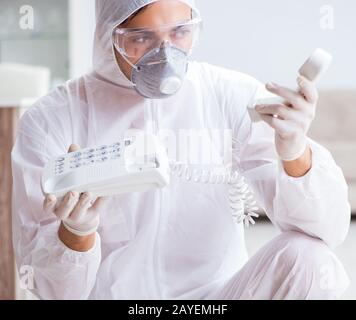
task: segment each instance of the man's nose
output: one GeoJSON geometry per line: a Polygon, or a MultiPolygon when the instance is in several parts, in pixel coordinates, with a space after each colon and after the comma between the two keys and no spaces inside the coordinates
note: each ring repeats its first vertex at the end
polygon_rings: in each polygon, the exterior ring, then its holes
{"type": "Polygon", "coordinates": [[[166,46],[171,43],[170,32],[161,32],[159,35],[160,46],[161,48],[165,46],[166,46]]]}
{"type": "Polygon", "coordinates": [[[160,48],[162,48],[166,47],[171,44],[170,41],[170,39],[164,39],[166,40],[161,40],[161,43],[160,48]]]}

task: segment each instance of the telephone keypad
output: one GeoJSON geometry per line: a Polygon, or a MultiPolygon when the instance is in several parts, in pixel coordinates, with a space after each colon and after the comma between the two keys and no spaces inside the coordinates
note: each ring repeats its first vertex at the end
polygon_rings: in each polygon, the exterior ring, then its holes
{"type": "MultiPolygon", "coordinates": [[[[122,145],[119,141],[110,145],[103,145],[96,148],[92,148],[85,150],[74,152],[70,154],[66,157],[62,156],[54,160],[54,174],[59,175],[63,173],[68,169],[77,169],[83,166],[91,165],[97,163],[103,163],[109,160],[116,160],[121,158],[121,149],[122,145]]],[[[130,140],[125,140],[124,145],[128,146],[133,142],[130,140]]]]}

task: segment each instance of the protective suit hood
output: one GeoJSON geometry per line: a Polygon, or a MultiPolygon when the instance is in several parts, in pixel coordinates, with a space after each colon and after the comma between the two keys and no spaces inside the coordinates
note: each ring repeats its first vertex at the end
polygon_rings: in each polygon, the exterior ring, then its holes
{"type": "MultiPolygon", "coordinates": [[[[119,25],[139,9],[152,3],[159,1],[160,0],[96,0],[96,29],[94,39],[93,68],[95,72],[103,78],[117,85],[132,88],[133,86],[132,82],[125,76],[118,66],[116,60],[112,40],[112,34],[113,28],[119,25]]],[[[199,12],[196,7],[194,0],[179,0],[187,4],[199,15],[199,12]]]]}

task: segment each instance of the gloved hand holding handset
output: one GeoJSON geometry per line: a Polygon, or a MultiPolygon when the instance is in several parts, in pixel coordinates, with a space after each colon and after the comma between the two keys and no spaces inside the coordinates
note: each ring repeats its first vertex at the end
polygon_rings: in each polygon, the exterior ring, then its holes
{"type": "Polygon", "coordinates": [[[253,122],[265,121],[276,131],[276,146],[277,152],[281,159],[285,161],[292,161],[298,158],[305,152],[307,145],[307,134],[311,124],[315,116],[315,112],[318,99],[318,93],[315,84],[324,74],[328,69],[332,60],[332,55],[321,49],[317,49],[303,65],[299,70],[298,84],[299,88],[295,91],[285,88],[273,83],[268,84],[266,89],[275,95],[266,99],[259,99],[253,102],[248,108],[250,117],[253,122]]]}
{"type": "MultiPolygon", "coordinates": [[[[327,52],[322,49],[316,49],[306,62],[302,66],[299,70],[300,76],[304,77],[308,80],[315,83],[327,72],[332,61],[332,56],[327,52]]],[[[262,121],[260,114],[254,109],[258,105],[262,105],[277,104],[284,103],[286,100],[278,96],[255,100],[252,104],[248,106],[248,110],[252,121],[257,122],[262,121]]]]}

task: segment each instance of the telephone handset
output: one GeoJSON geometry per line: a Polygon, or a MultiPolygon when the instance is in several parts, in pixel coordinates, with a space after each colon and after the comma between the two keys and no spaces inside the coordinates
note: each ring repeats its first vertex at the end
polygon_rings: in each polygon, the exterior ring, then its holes
{"type": "MultiPolygon", "coordinates": [[[[299,70],[299,74],[304,77],[313,82],[317,82],[327,71],[329,68],[333,58],[329,53],[322,49],[316,49],[306,62],[302,66],[299,70]]],[[[255,110],[255,106],[258,105],[282,104],[285,102],[283,98],[271,94],[271,96],[267,98],[255,100],[252,104],[248,106],[248,109],[250,117],[253,122],[257,122],[262,121],[259,113],[255,110]]]]}
{"type": "Polygon", "coordinates": [[[180,164],[174,161],[169,161],[165,148],[155,136],[148,136],[148,149],[142,143],[142,139],[132,137],[113,144],[84,149],[57,157],[51,160],[46,165],[42,177],[41,186],[44,194],[52,194],[60,199],[68,192],[74,190],[80,193],[85,192],[91,192],[95,197],[116,195],[133,192],[140,192],[164,187],[168,185],[172,176],[194,183],[217,184],[225,184],[228,188],[228,194],[233,218],[236,223],[244,222],[246,226],[255,223],[253,219],[258,217],[256,203],[252,194],[243,177],[236,171],[223,167],[216,167],[203,169],[184,164],[180,164]]]}

